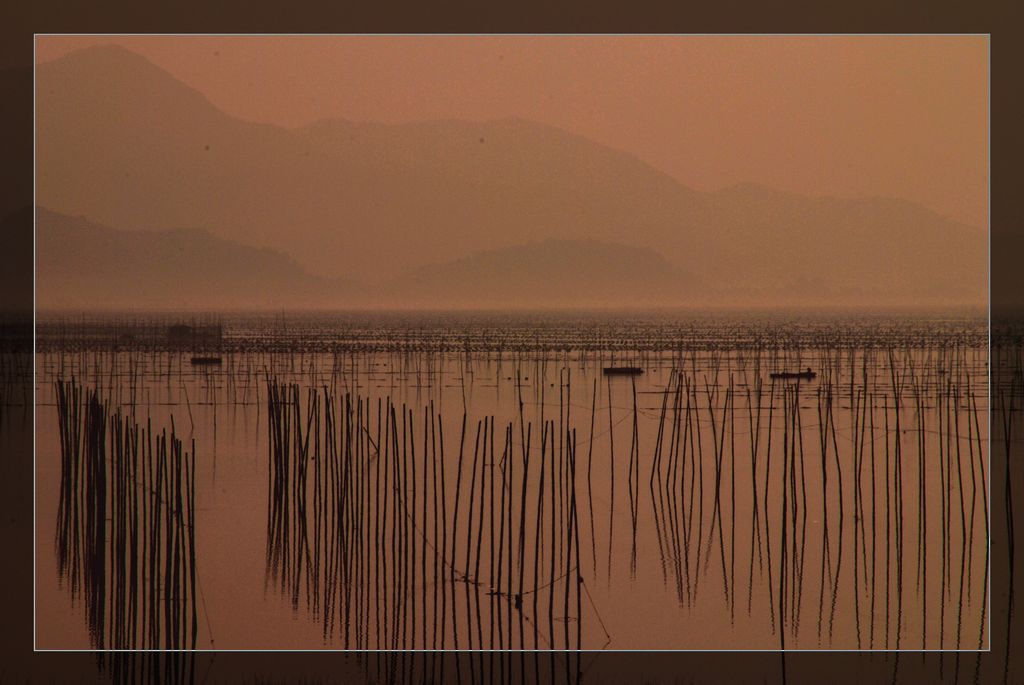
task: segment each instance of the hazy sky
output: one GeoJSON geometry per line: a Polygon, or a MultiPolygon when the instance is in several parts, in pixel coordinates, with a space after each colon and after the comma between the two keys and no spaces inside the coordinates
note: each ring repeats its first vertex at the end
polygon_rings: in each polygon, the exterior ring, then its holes
{"type": "Polygon", "coordinates": [[[206,95],[216,106],[237,117],[291,127],[328,117],[387,122],[448,118],[478,120],[519,116],[557,126],[631,153],[701,191],[749,181],[795,192],[846,196],[885,195],[905,198],[981,228],[988,225],[988,37],[953,37],[641,37],[292,36],[287,37],[38,37],[37,60],[47,61],[79,47],[115,43],[133,49],[206,95]]]}

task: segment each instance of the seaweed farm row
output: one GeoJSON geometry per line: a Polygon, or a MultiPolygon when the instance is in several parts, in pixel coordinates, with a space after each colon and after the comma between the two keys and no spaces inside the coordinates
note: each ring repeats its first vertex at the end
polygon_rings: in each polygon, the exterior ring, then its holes
{"type": "Polygon", "coordinates": [[[589,312],[436,312],[420,313],[406,312],[267,315],[241,314],[197,317],[193,315],[42,315],[36,326],[36,351],[129,350],[218,350],[237,352],[321,353],[326,352],[469,352],[473,353],[611,351],[642,352],[817,348],[844,349],[973,346],[987,345],[987,317],[973,311],[948,314],[895,311],[887,314],[863,315],[810,312],[783,317],[772,312],[716,313],[654,311],[639,313],[589,312]]]}
{"type": "MultiPolygon", "coordinates": [[[[146,630],[154,600],[183,599],[173,644],[203,648],[552,650],[752,648],[759,649],[985,649],[989,643],[989,350],[967,331],[941,338],[909,337],[903,345],[672,348],[437,350],[426,344],[394,351],[218,349],[218,365],[193,365],[198,350],[50,347],[37,354],[37,605],[40,646],[152,645],[170,638],[146,630]],[[106,418],[107,501],[105,524],[94,513],[89,528],[133,570],[105,575],[105,629],[100,643],[95,615],[73,590],[65,502],[90,496],[64,456],[90,411],[106,418]],[[167,584],[166,532],[152,545],[153,516],[179,520],[188,571],[177,575],[181,593],[144,590],[167,584]],[[153,495],[146,481],[179,463],[188,486],[180,517],[153,495]],[[814,378],[778,379],[772,373],[813,368],[814,378]],[[606,376],[604,368],[637,366],[640,375],[606,376]]],[[[558,667],[585,672],[585,657],[558,667]]],[[[97,463],[98,448],[78,462],[97,463]]]]}

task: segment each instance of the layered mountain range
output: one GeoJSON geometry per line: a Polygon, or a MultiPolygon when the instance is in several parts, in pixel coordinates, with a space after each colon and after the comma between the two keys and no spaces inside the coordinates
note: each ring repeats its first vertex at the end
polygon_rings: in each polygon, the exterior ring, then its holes
{"type": "Polygon", "coordinates": [[[114,46],[81,50],[36,67],[37,251],[40,307],[275,307],[342,308],[372,306],[587,306],[745,304],[978,304],[986,300],[987,233],[898,198],[808,197],[742,184],[710,193],[700,193],[627,153],[550,126],[517,119],[481,122],[431,121],[394,125],[327,119],[294,130],[241,120],[219,110],[203,95],[135,53],[114,46]]]}

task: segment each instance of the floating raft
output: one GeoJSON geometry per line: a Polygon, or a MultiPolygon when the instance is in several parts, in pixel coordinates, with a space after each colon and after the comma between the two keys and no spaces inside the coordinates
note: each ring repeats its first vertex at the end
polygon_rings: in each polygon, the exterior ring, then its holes
{"type": "Polygon", "coordinates": [[[605,375],[640,375],[644,373],[643,369],[638,367],[605,367],[603,370],[605,375]]]}
{"type": "Polygon", "coordinates": [[[191,358],[191,364],[196,366],[215,365],[221,365],[222,359],[218,356],[199,356],[191,358]]]}
{"type": "Polygon", "coordinates": [[[807,371],[799,372],[781,372],[771,373],[770,377],[774,379],[792,379],[811,380],[816,377],[816,373],[808,369],[807,371]]]}

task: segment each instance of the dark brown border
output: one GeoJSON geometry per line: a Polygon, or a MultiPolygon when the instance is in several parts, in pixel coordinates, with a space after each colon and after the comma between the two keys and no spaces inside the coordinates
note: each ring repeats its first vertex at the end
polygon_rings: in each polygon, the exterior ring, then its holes
{"type": "MultiPolygon", "coordinates": [[[[654,8],[638,3],[490,3],[324,3],[318,7],[294,3],[186,2],[160,7],[148,2],[62,3],[52,2],[23,3],[20,14],[0,21],[5,34],[0,42],[0,84],[3,90],[0,193],[0,295],[0,347],[7,365],[30,350],[29,321],[22,315],[31,308],[32,100],[32,36],[34,32],[390,32],[799,33],[991,33],[992,63],[992,301],[997,344],[1020,345],[1002,333],[1024,307],[1024,270],[1017,265],[1024,246],[1022,204],[1018,197],[1022,151],[1020,66],[1024,43],[1014,31],[1022,24],[1020,3],[906,2],[745,2],[722,0],[700,4],[667,3],[654,8]]],[[[1011,451],[992,450],[993,536],[993,652],[985,654],[956,654],[756,653],[613,653],[597,656],[583,682],[776,682],[895,683],[952,682],[1007,683],[1024,681],[1024,657],[1010,653],[1008,636],[1019,634],[1019,613],[1011,613],[1012,577],[1020,577],[1021,553],[1013,554],[1007,503],[1022,501],[1021,447],[1013,444],[1011,451]]],[[[122,679],[129,659],[108,659],[102,664],[91,654],[32,653],[32,470],[31,411],[5,410],[0,416],[0,538],[3,542],[3,625],[0,682],[102,682],[122,679]]],[[[186,658],[137,656],[133,666],[152,668],[152,682],[164,682],[178,668],[197,682],[350,682],[400,671],[409,682],[420,682],[430,656],[218,653],[186,658]]],[[[445,680],[499,679],[500,656],[448,655],[445,680]]],[[[1020,436],[1020,418],[1013,417],[1014,431],[1020,436]]],[[[995,368],[994,385],[1005,381],[995,368]]]]}

